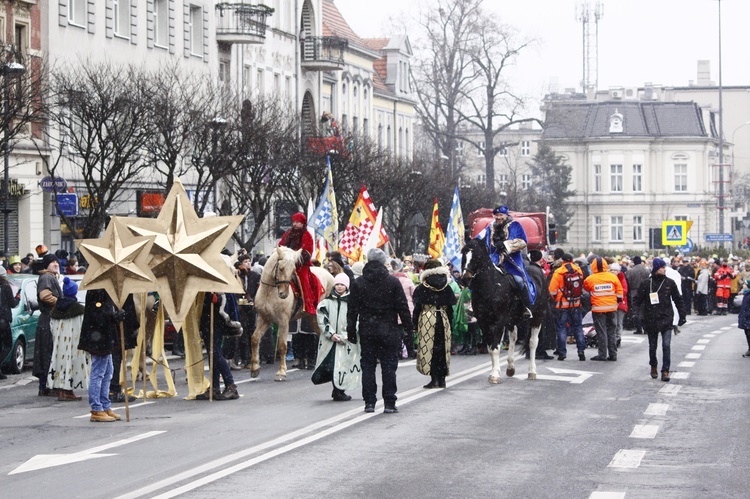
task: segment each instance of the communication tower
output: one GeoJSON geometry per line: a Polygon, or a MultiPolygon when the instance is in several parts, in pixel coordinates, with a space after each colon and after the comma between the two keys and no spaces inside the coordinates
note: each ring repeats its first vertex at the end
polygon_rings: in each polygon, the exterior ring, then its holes
{"type": "Polygon", "coordinates": [[[599,20],[604,16],[604,9],[602,1],[591,2],[587,0],[583,0],[576,5],[576,19],[582,23],[583,71],[582,88],[585,93],[589,88],[597,89],[598,81],[598,46],[599,20]]]}

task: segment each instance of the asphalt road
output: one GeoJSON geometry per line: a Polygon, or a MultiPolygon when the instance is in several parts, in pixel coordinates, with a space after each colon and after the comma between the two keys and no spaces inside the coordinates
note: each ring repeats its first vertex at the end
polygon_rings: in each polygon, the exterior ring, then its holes
{"type": "Polygon", "coordinates": [[[538,361],[539,381],[526,380],[527,360],[518,360],[516,377],[495,385],[488,384],[489,356],[453,357],[447,390],[422,390],[427,378],[417,373],[413,361],[403,361],[399,368],[399,414],[382,414],[382,403],[373,414],[365,414],[357,393],[351,402],[331,402],[329,386],[313,386],[309,381],[310,371],[291,371],[286,383],[273,382],[274,366],[264,366],[259,380],[249,381],[249,371],[235,372],[242,399],[214,403],[182,400],[187,392],[184,376],[176,376],[178,397],[132,404],[130,423],[89,423],[87,402],[63,402],[36,396],[36,380],[27,373],[0,382],[0,483],[4,497],[63,497],[68,498],[135,497],[427,497],[618,498],[748,498],[750,459],[750,359],[741,358],[747,346],[734,316],[693,317],[672,342],[672,382],[650,379],[646,337],[625,332],[617,362],[579,362],[573,354],[565,361],[538,361]]]}

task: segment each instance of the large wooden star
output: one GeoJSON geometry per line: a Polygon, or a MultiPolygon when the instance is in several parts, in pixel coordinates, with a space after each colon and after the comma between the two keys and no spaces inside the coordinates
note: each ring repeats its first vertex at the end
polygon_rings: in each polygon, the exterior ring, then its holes
{"type": "Polygon", "coordinates": [[[151,291],[156,288],[156,279],[147,264],[154,241],[154,237],[135,236],[114,216],[100,239],[85,239],[78,242],[78,248],[86,259],[89,265],[81,285],[81,289],[105,289],[118,308],[122,308],[129,294],[134,293],[151,291]]]}
{"type": "Polygon", "coordinates": [[[157,219],[137,218],[121,218],[133,234],[155,237],[149,264],[156,278],[160,298],[175,327],[179,330],[198,292],[221,292],[240,293],[244,291],[230,268],[221,257],[221,251],[243,219],[242,215],[200,218],[193,208],[182,184],[177,180],[167,197],[157,219]]]}

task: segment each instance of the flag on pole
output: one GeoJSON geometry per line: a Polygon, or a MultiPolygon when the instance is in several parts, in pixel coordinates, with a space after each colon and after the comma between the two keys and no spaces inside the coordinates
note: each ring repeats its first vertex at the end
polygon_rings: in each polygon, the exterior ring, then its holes
{"type": "Polygon", "coordinates": [[[439,222],[438,207],[438,200],[436,196],[434,203],[429,240],[428,254],[433,258],[438,258],[442,255],[445,244],[445,236],[442,228],[439,222]]]}
{"type": "Polygon", "coordinates": [[[363,255],[363,248],[369,239],[375,225],[377,218],[377,213],[365,185],[363,184],[353,210],[338,246],[340,253],[355,262],[361,260],[363,255]]]}
{"type": "Polygon", "coordinates": [[[309,219],[317,235],[325,239],[329,248],[335,248],[338,237],[338,218],[335,194],[333,186],[330,158],[328,160],[327,177],[323,192],[317,206],[309,219]]]}
{"type": "Polygon", "coordinates": [[[460,269],[462,260],[461,249],[464,244],[464,238],[465,230],[460,203],[458,186],[454,192],[447,230],[445,245],[443,249],[443,253],[456,269],[460,269]]]}
{"type": "Polygon", "coordinates": [[[381,231],[382,227],[382,216],[383,212],[382,208],[378,211],[375,224],[371,233],[368,239],[363,246],[362,253],[366,255],[369,250],[381,246],[381,239],[382,235],[381,231]]]}

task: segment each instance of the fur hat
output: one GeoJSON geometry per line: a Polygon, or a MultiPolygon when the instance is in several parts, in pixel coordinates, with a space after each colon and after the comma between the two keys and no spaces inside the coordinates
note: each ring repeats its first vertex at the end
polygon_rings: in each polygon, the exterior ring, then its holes
{"type": "Polygon", "coordinates": [[[291,220],[294,222],[299,222],[303,224],[307,224],[307,218],[303,213],[299,212],[298,212],[293,215],[292,214],[291,220]]]}
{"type": "Polygon", "coordinates": [[[334,286],[338,284],[344,284],[348,290],[350,286],[350,280],[348,276],[344,273],[343,272],[335,276],[334,280],[334,286]]]}
{"type": "Polygon", "coordinates": [[[65,277],[63,281],[63,286],[62,288],[64,297],[76,297],[78,290],[78,286],[76,282],[72,281],[69,277],[65,277]]]}
{"type": "Polygon", "coordinates": [[[364,264],[363,262],[355,262],[351,267],[352,273],[356,276],[362,276],[362,275],[364,264]]]}
{"type": "Polygon", "coordinates": [[[660,269],[664,267],[666,267],[666,262],[661,258],[658,257],[653,259],[652,264],[652,273],[654,273],[660,269]]]}
{"type": "Polygon", "coordinates": [[[425,263],[423,267],[424,270],[428,270],[438,268],[443,266],[443,264],[437,259],[430,259],[425,262],[425,263]]]}
{"type": "Polygon", "coordinates": [[[384,264],[386,263],[387,258],[385,254],[381,249],[377,248],[373,248],[368,251],[367,256],[367,262],[371,262],[375,261],[384,264]]]}
{"type": "Polygon", "coordinates": [[[48,252],[42,259],[43,269],[47,269],[51,263],[55,262],[59,264],[59,259],[53,254],[49,254],[48,252]]]}

